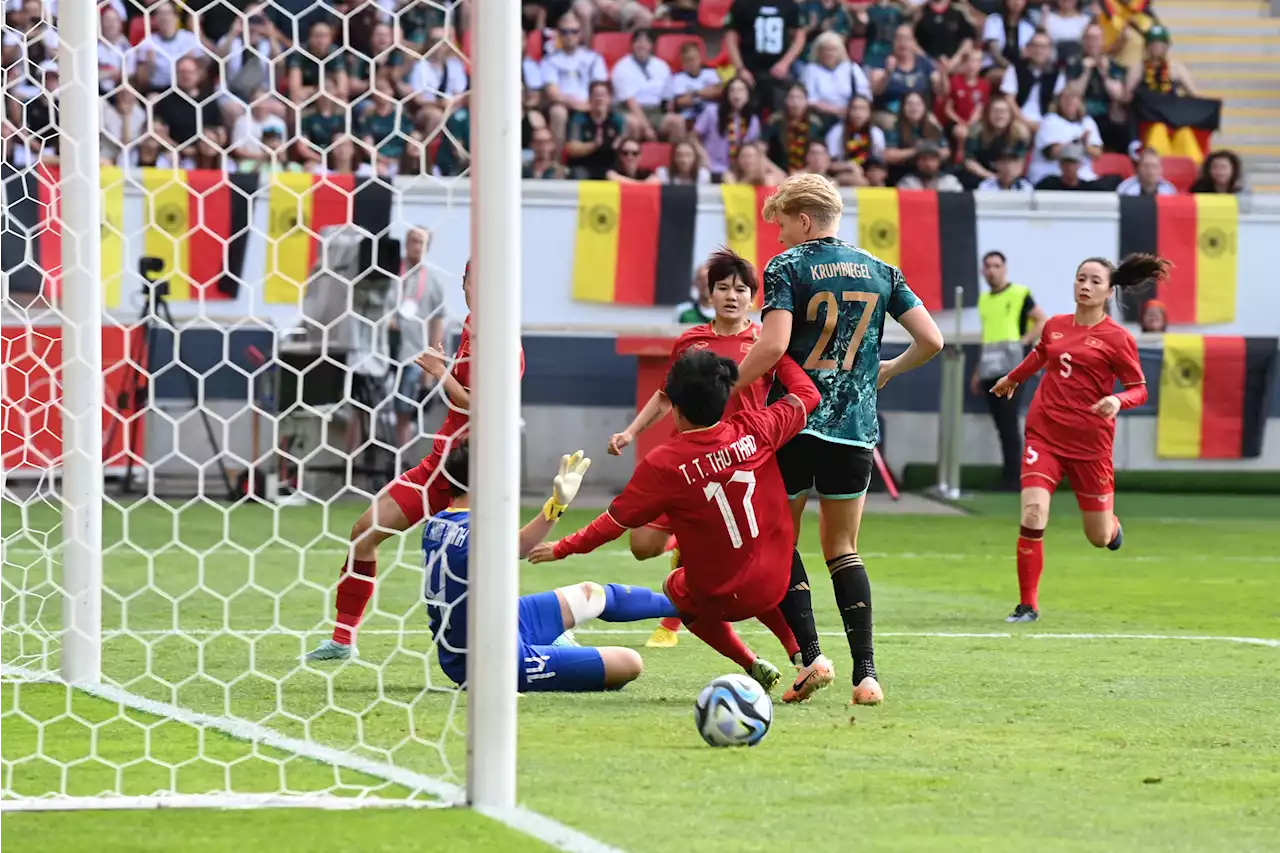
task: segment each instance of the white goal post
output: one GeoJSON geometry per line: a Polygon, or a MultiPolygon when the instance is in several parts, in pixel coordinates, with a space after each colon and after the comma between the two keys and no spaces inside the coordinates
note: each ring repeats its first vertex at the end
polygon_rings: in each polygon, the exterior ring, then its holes
{"type": "MultiPolygon", "coordinates": [[[[38,454],[5,444],[0,551],[2,597],[0,810],[308,805],[331,808],[468,804],[495,816],[516,810],[516,646],[521,438],[521,3],[516,0],[471,1],[467,92],[440,92],[441,120],[414,127],[404,164],[418,151],[426,164],[418,176],[381,173],[381,148],[367,155],[373,173],[327,173],[340,140],[329,144],[313,177],[265,158],[256,171],[204,179],[174,151],[158,165],[104,166],[103,108],[129,84],[138,45],[125,49],[123,78],[108,92],[100,74],[100,18],[112,2],[60,0],[57,67],[34,85],[31,101],[58,102],[56,161],[51,169],[37,143],[4,168],[5,251],[3,391],[6,429],[41,443],[38,454]],[[385,220],[369,237],[407,238],[427,208],[415,195],[425,185],[448,187],[450,201],[432,215],[470,217],[470,246],[437,246],[426,263],[448,291],[446,332],[459,332],[465,311],[459,285],[467,257],[474,277],[471,457],[474,525],[485,533],[472,539],[466,694],[441,674],[424,610],[420,529],[383,543],[374,595],[362,626],[359,658],[327,667],[302,658],[332,627],[338,568],[354,558],[347,531],[377,490],[355,473],[369,453],[411,468],[435,436],[424,426],[451,406],[437,384],[412,416],[417,453],[408,460],[384,421],[401,400],[402,366],[376,378],[388,402],[357,400],[351,362],[341,403],[326,407],[303,400],[308,368],[283,367],[290,306],[268,305],[262,291],[298,264],[284,252],[313,252],[310,278],[331,273],[325,241],[332,228],[358,228],[363,187],[375,186],[385,220]],[[167,274],[189,278],[191,301],[166,318],[147,294],[141,331],[133,327],[136,306],[103,294],[145,284],[137,262],[152,254],[168,232],[167,274]],[[196,237],[224,254],[218,275],[242,281],[236,300],[217,304],[196,299],[196,237]],[[450,119],[469,109],[469,154],[460,171],[433,171],[431,159],[457,141],[450,119]],[[237,498],[218,492],[217,471],[243,470],[248,485],[237,498]],[[189,492],[172,497],[157,484],[174,466],[189,474],[189,492]],[[18,299],[16,269],[35,268],[40,297],[18,299]],[[296,448],[289,425],[293,416],[308,418],[315,447],[296,448]],[[115,482],[111,456],[129,456],[137,477],[115,482]],[[325,192],[347,218],[327,222],[318,212],[325,192]],[[363,417],[361,444],[344,446],[341,430],[363,417]],[[56,460],[40,430],[61,418],[56,460]],[[296,381],[297,404],[284,413],[286,375],[296,381]],[[134,373],[139,387],[112,384],[111,375],[134,373]],[[292,495],[261,492],[288,478],[292,495]],[[118,728],[127,747],[102,746],[118,728]]],[[[397,46],[369,57],[371,98],[412,17],[452,28],[462,11],[461,0],[366,0],[336,27],[346,39],[358,14],[391,26],[397,46]]],[[[231,57],[257,50],[248,32],[279,11],[268,0],[234,11],[244,48],[200,55],[211,79],[227,80],[231,57]]],[[[406,322],[390,301],[373,317],[349,294],[340,318],[375,340],[406,322]]],[[[285,100],[282,74],[295,53],[313,63],[296,18],[293,31],[271,58],[263,101],[285,100]]],[[[303,139],[302,122],[321,100],[288,104],[286,147],[303,139]]],[[[338,332],[325,328],[317,368],[327,365],[338,332]]],[[[259,135],[276,121],[245,102],[259,135]]],[[[200,106],[224,107],[225,90],[214,90],[200,106]]],[[[402,270],[385,270],[375,241],[373,263],[399,283],[402,270]]],[[[231,164],[235,140],[226,136],[220,162],[231,164]]],[[[321,61],[317,95],[330,83],[321,61]]],[[[462,62],[460,45],[438,49],[462,62]]],[[[362,275],[343,281],[355,293],[362,275]]],[[[147,11],[146,34],[159,22],[147,11]]]]}

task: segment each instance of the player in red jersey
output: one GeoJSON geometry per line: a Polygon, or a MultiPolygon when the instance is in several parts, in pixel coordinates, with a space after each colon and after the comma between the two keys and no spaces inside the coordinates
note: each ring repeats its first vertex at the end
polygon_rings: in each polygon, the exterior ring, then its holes
{"type": "Polygon", "coordinates": [[[1147,400],[1147,390],[1134,337],[1107,315],[1107,302],[1116,288],[1136,286],[1167,276],[1169,261],[1149,255],[1130,255],[1117,267],[1101,257],[1086,259],[1077,269],[1075,281],[1075,314],[1054,316],[1045,323],[1038,343],[1027,359],[992,387],[992,393],[1010,398],[1017,387],[1043,368],[1045,372],[1028,412],[1021,482],[1021,526],[1017,547],[1017,569],[1021,601],[1005,621],[1014,622],[1038,621],[1038,586],[1043,567],[1043,535],[1048,519],[1051,496],[1065,474],[1069,479],[1083,517],[1084,534],[1094,546],[1118,550],[1122,543],[1122,527],[1114,511],[1113,446],[1116,416],[1119,410],[1139,406],[1147,400]],[[1117,380],[1125,389],[1113,394],[1117,380]]]}
{"type": "MultiPolygon", "coordinates": [[[[473,337],[472,318],[468,313],[452,363],[442,352],[429,348],[415,362],[440,383],[447,397],[448,413],[433,442],[432,452],[414,468],[401,475],[380,492],[351,529],[349,558],[343,565],[335,594],[336,622],[332,636],[306,655],[307,659],[314,661],[349,659],[354,653],[355,635],[373,591],[377,568],[377,549],[381,542],[446,509],[452,500],[451,484],[443,473],[443,462],[454,444],[465,435],[469,419],[471,354],[473,337]]],[[[463,277],[464,298],[469,311],[473,301],[473,283],[468,262],[463,277]]],[[[521,373],[525,366],[521,352],[521,373]]]]}
{"type": "Polygon", "coordinates": [[[787,495],[774,455],[776,449],[798,433],[820,398],[813,383],[787,355],[776,366],[778,379],[790,393],[766,408],[744,409],[722,421],[738,373],[735,361],[697,348],[682,355],[669,370],[665,387],[680,434],[647,455],[610,508],[587,527],[555,543],[544,543],[529,553],[530,562],[543,562],[589,552],[665,514],[682,547],[683,565],[670,573],[663,588],[691,632],[741,666],[768,690],[781,678],[777,668],[753,654],[729,624],[755,616],[778,634],[786,625],[779,606],[789,587],[793,528],[787,495]]]}
{"type": "MultiPolygon", "coordinates": [[[[707,263],[707,274],[715,316],[711,322],[691,327],[680,336],[672,348],[668,370],[683,353],[692,349],[707,350],[740,364],[758,337],[760,327],[749,315],[759,287],[756,271],[750,262],[724,247],[711,255],[707,263]]],[[[673,569],[679,565],[679,552],[667,518],[660,517],[651,523],[630,533],[630,549],[637,560],[645,560],[661,555],[664,551],[676,549],[672,560],[673,569]]],[[[671,403],[662,390],[657,390],[626,429],[610,437],[608,453],[618,456],[641,433],[664,417],[671,409],[671,403]]],[[[725,412],[725,418],[742,408],[763,408],[773,379],[773,370],[756,383],[731,398],[725,412]]],[[[647,647],[673,647],[678,641],[679,618],[663,619],[646,643],[647,647]]],[[[798,647],[787,649],[789,657],[799,651],[798,647]]]]}

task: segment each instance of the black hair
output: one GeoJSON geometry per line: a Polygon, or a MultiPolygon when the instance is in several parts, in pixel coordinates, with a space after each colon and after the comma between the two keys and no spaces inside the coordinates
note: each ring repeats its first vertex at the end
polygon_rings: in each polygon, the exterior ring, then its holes
{"type": "Polygon", "coordinates": [[[710,255],[707,266],[708,284],[712,289],[717,282],[736,277],[742,281],[748,288],[753,297],[757,293],[759,286],[755,269],[751,263],[727,247],[722,246],[710,255]]]}
{"type": "Polygon", "coordinates": [[[1007,259],[1003,252],[995,249],[984,254],[981,260],[984,265],[989,259],[994,257],[999,258],[1001,262],[1007,265],[1007,259]]]}
{"type": "Polygon", "coordinates": [[[613,93],[613,88],[611,83],[607,80],[598,80],[590,82],[588,95],[590,96],[599,87],[603,87],[611,97],[613,93]]]}
{"type": "Polygon", "coordinates": [[[729,92],[734,82],[740,82],[747,88],[747,100],[742,109],[741,114],[744,124],[742,130],[744,139],[752,117],[757,116],[757,109],[754,90],[742,77],[736,76],[724,83],[719,101],[717,120],[719,135],[728,137],[729,123],[733,116],[733,108],[730,103],[729,92]]]}
{"type": "Polygon", "coordinates": [[[1114,264],[1108,259],[1100,257],[1090,257],[1081,262],[1080,267],[1088,263],[1098,263],[1108,270],[1111,288],[1134,288],[1147,285],[1153,280],[1164,280],[1173,266],[1169,260],[1152,254],[1135,253],[1125,257],[1118,266],[1114,264]]]}
{"type": "Polygon", "coordinates": [[[671,367],[666,378],[665,395],[687,420],[697,427],[711,426],[720,420],[739,374],[737,365],[733,360],[719,356],[708,350],[687,350],[671,367]]]}
{"type": "Polygon", "coordinates": [[[633,45],[639,38],[644,37],[648,38],[652,44],[655,40],[655,36],[652,31],[644,29],[639,29],[633,32],[631,42],[633,45]]]}
{"type": "Polygon", "coordinates": [[[452,495],[456,497],[469,491],[469,465],[470,461],[469,448],[469,442],[464,440],[456,445],[449,453],[444,462],[443,470],[437,472],[437,476],[443,476],[448,480],[452,495]]]}

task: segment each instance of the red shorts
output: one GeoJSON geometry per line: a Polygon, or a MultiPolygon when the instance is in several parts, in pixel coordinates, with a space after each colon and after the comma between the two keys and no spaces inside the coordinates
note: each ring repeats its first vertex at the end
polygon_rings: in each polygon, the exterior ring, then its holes
{"type": "Polygon", "coordinates": [[[726,596],[704,597],[689,589],[685,568],[681,567],[672,571],[663,583],[663,591],[681,615],[699,617],[728,622],[736,622],[756,617],[777,607],[785,593],[785,587],[773,602],[764,602],[757,591],[734,593],[726,596]]]}
{"type": "Polygon", "coordinates": [[[433,453],[413,468],[401,475],[388,486],[387,493],[396,503],[412,527],[429,515],[433,515],[446,509],[452,501],[452,489],[449,481],[441,467],[442,455],[433,453]]]}
{"type": "Polygon", "coordinates": [[[1114,470],[1112,458],[1085,460],[1062,457],[1045,447],[1041,439],[1028,434],[1021,472],[1021,488],[1043,487],[1053,494],[1065,474],[1069,479],[1080,509],[1087,512],[1106,512],[1112,510],[1114,502],[1114,470]]]}

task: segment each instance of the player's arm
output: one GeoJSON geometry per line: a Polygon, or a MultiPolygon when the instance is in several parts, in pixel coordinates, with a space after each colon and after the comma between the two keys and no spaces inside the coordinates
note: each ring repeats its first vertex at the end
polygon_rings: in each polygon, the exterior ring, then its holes
{"type": "Polygon", "coordinates": [[[941,352],[944,342],[942,334],[929,312],[923,305],[918,305],[903,312],[897,319],[907,331],[912,339],[907,349],[895,358],[881,362],[876,387],[881,388],[892,378],[920,367],[941,352]]]}
{"type": "Polygon", "coordinates": [[[1011,398],[1019,385],[1031,378],[1043,367],[1047,359],[1045,337],[1042,333],[1040,339],[1023,361],[1008,374],[997,381],[989,392],[1000,397],[1011,398]]]}
{"type": "Polygon", "coordinates": [[[552,493],[539,513],[521,529],[519,537],[519,557],[524,558],[537,545],[543,542],[577,494],[584,476],[592,461],[584,455],[583,451],[579,450],[575,454],[562,456],[558,474],[554,479],[552,493]]]}
{"type": "Polygon", "coordinates": [[[775,378],[786,388],[789,395],[795,398],[807,416],[815,409],[821,400],[821,396],[816,386],[800,366],[790,355],[785,354],[777,361],[775,378]]]}
{"type": "Polygon", "coordinates": [[[608,447],[608,452],[612,455],[621,455],[624,449],[632,443],[636,437],[658,420],[665,416],[672,408],[670,401],[662,390],[656,390],[626,429],[622,432],[611,436],[608,447]]]}
{"type": "Polygon", "coordinates": [[[764,273],[764,295],[762,329],[759,337],[739,366],[739,379],[733,391],[738,392],[750,386],[774,368],[789,346],[791,338],[795,297],[792,286],[785,273],[783,260],[775,257],[766,266],[764,273]]]}
{"type": "Polygon", "coordinates": [[[757,437],[766,443],[771,450],[775,450],[792,439],[804,428],[808,417],[821,401],[821,394],[804,370],[788,355],[784,355],[778,362],[775,378],[787,389],[787,393],[764,409],[735,415],[747,419],[755,429],[757,437]]]}
{"type": "Polygon", "coordinates": [[[618,538],[628,530],[641,527],[659,517],[665,509],[665,487],[655,466],[646,458],[638,467],[622,493],[617,496],[608,509],[586,527],[556,542],[536,544],[527,555],[530,562],[539,563],[559,560],[573,554],[586,554],[618,538]]]}
{"type": "Polygon", "coordinates": [[[1111,360],[1111,366],[1117,378],[1124,388],[1121,392],[1104,397],[1091,406],[1091,411],[1107,418],[1113,418],[1122,409],[1134,408],[1143,405],[1148,398],[1147,385],[1138,354],[1135,340],[1126,333],[1118,352],[1114,353],[1111,360]]]}
{"type": "Polygon", "coordinates": [[[451,405],[461,410],[470,411],[470,401],[469,390],[459,382],[448,367],[448,358],[440,351],[432,347],[427,348],[414,362],[442,385],[451,405]]]}

